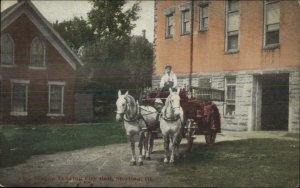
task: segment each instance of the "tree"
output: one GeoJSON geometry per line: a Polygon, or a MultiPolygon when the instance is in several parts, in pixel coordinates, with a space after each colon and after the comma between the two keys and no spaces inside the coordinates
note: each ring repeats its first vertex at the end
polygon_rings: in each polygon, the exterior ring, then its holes
{"type": "Polygon", "coordinates": [[[119,1],[111,0],[89,0],[93,5],[92,10],[88,14],[88,18],[93,30],[96,34],[98,39],[105,39],[122,40],[125,38],[130,36],[132,29],[136,26],[132,22],[137,20],[139,18],[138,13],[140,9],[139,4],[135,3],[131,8],[125,11],[122,11],[125,4],[126,4],[126,0],[117,0],[119,1]]]}
{"type": "Polygon", "coordinates": [[[153,46],[148,40],[141,36],[135,36],[131,38],[130,45],[126,54],[127,54],[124,61],[125,67],[129,68],[128,69],[129,75],[129,80],[137,90],[151,85],[152,76],[153,68],[153,46]]]}
{"type": "Polygon", "coordinates": [[[57,20],[53,25],[54,29],[60,33],[60,34],[65,40],[70,47],[75,51],[77,51],[81,46],[85,46],[90,44],[94,42],[96,40],[95,39],[92,28],[90,26],[87,21],[82,18],[74,17],[73,19],[68,21],[64,21],[60,23],[59,24],[57,20]]]}

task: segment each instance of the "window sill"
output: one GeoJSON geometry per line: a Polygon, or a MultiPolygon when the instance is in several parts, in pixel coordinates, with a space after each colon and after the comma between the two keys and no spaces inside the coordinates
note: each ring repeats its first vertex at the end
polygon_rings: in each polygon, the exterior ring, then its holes
{"type": "Polygon", "coordinates": [[[165,36],[165,39],[172,39],[173,37],[173,35],[169,35],[171,36],[165,36]]]}
{"type": "Polygon", "coordinates": [[[234,119],[235,117],[235,115],[224,115],[224,118],[227,119],[234,119]]]}
{"type": "Polygon", "coordinates": [[[280,48],[280,44],[269,44],[271,45],[267,45],[263,47],[263,50],[273,50],[278,48],[279,49],[280,48]]]}
{"type": "Polygon", "coordinates": [[[29,66],[28,68],[32,70],[47,70],[47,67],[41,67],[29,66]]]}
{"type": "Polygon", "coordinates": [[[239,53],[239,50],[235,49],[237,50],[231,50],[225,51],[224,55],[225,54],[226,55],[239,53]]]}
{"type": "Polygon", "coordinates": [[[208,31],[208,27],[207,29],[200,29],[199,32],[207,32],[208,31]]]}
{"type": "Polygon", "coordinates": [[[47,116],[52,117],[64,117],[66,115],[62,114],[59,114],[47,113],[47,116]]]}
{"type": "Polygon", "coordinates": [[[10,112],[10,115],[13,116],[27,116],[28,114],[28,112],[10,112]]]}
{"type": "Polygon", "coordinates": [[[186,33],[181,33],[180,37],[181,36],[191,35],[190,34],[190,32],[186,33]]]}
{"type": "Polygon", "coordinates": [[[3,68],[13,68],[17,66],[15,65],[9,65],[1,64],[0,67],[3,68]]]}

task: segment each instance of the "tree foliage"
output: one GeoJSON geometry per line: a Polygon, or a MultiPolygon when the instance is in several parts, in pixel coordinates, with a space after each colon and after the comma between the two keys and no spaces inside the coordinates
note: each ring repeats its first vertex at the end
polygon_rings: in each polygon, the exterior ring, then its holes
{"type": "Polygon", "coordinates": [[[89,26],[88,22],[81,17],[80,18],[76,17],[75,17],[71,20],[60,22],[60,24],[57,20],[53,25],[54,29],[58,32],[60,33],[60,34],[71,48],[74,50],[78,50],[81,46],[85,46],[93,42],[95,39],[92,28],[89,26]]]}
{"type": "Polygon", "coordinates": [[[92,9],[88,14],[88,21],[76,17],[72,20],[59,23],[54,23],[54,27],[74,50],[82,49],[81,58],[86,65],[79,71],[78,77],[79,79],[79,90],[90,91],[103,96],[100,97],[112,97],[110,95],[115,95],[116,90],[121,89],[132,89],[137,91],[144,87],[151,85],[151,79],[153,68],[153,53],[152,44],[148,40],[143,37],[131,36],[131,31],[136,25],[132,23],[137,20],[140,8],[137,3],[127,10],[122,10],[127,0],[120,0],[116,1],[108,0],[90,0],[89,2],[93,4],[92,9]]]}
{"type": "Polygon", "coordinates": [[[92,27],[96,34],[98,39],[108,39],[106,38],[117,40],[121,40],[129,36],[132,30],[136,26],[132,22],[137,20],[139,17],[137,12],[141,9],[137,3],[132,6],[132,8],[125,11],[122,10],[126,2],[125,0],[117,0],[119,1],[111,0],[89,0],[93,5],[92,10],[88,14],[89,21],[92,27]]]}

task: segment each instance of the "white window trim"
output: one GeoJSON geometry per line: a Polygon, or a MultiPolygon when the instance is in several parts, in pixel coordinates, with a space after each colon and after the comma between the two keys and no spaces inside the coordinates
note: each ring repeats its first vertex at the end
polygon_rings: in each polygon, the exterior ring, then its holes
{"type": "Polygon", "coordinates": [[[27,116],[28,114],[28,85],[30,84],[30,80],[24,80],[12,79],[11,82],[11,110],[10,115],[13,116],[27,116]],[[25,111],[23,112],[18,112],[12,111],[13,109],[13,84],[25,84],[26,86],[26,92],[25,107],[25,111]]]}
{"type": "Polygon", "coordinates": [[[48,111],[47,116],[56,117],[63,117],[64,115],[64,91],[66,84],[66,82],[62,81],[49,81],[48,84],[48,111]],[[62,94],[61,98],[62,96],[61,108],[61,112],[59,113],[51,113],[50,110],[50,106],[51,102],[50,104],[51,96],[50,98],[51,94],[51,86],[62,86],[62,94]]]}
{"type": "Polygon", "coordinates": [[[207,17],[208,21],[208,26],[209,24],[209,3],[207,2],[208,3],[203,3],[199,4],[199,25],[200,23],[199,27],[199,31],[208,31],[208,28],[210,27],[204,28],[203,25],[203,10],[201,10],[205,7],[207,7],[207,13],[208,11],[207,15],[208,13],[207,17]]]}
{"type": "Polygon", "coordinates": [[[273,2],[268,3],[267,0],[264,0],[264,32],[263,47],[265,49],[271,49],[276,48],[280,46],[280,17],[279,20],[279,43],[273,44],[266,44],[266,38],[267,28],[266,30],[267,26],[267,4],[278,3],[279,3],[279,8],[280,6],[280,0],[273,2]]]}
{"type": "MultiPolygon", "coordinates": [[[[225,5],[225,53],[235,53],[239,52],[240,46],[240,34],[241,16],[240,18],[241,12],[241,1],[239,0],[239,6],[238,11],[235,11],[239,13],[239,22],[238,39],[238,45],[237,49],[234,49],[228,50],[228,20],[229,10],[228,12],[229,7],[228,0],[226,0],[224,1],[225,5]]],[[[232,13],[231,11],[230,13],[232,13]]]]}
{"type": "Polygon", "coordinates": [[[6,64],[2,64],[0,61],[0,67],[7,68],[11,68],[16,66],[15,63],[15,46],[14,41],[10,34],[7,33],[3,35],[3,36],[7,35],[10,39],[12,43],[13,49],[13,53],[12,51],[13,55],[12,60],[12,64],[8,65],[6,64]]]}
{"type": "Polygon", "coordinates": [[[30,54],[30,62],[29,69],[36,70],[43,70],[47,69],[46,62],[46,46],[44,40],[40,37],[36,36],[38,37],[36,37],[31,41],[30,54]],[[40,40],[43,46],[44,53],[43,56],[44,54],[43,62],[43,66],[36,66],[32,65],[32,56],[31,51],[33,43],[36,40],[40,40]]]}
{"type": "MultiPolygon", "coordinates": [[[[225,104],[224,102],[225,106],[224,113],[224,117],[233,117],[235,116],[235,112],[234,114],[230,115],[229,115],[225,112],[227,112],[227,96],[228,98],[227,94],[228,86],[235,86],[235,93],[236,91],[236,76],[226,76],[225,79],[225,104]],[[229,78],[235,78],[235,84],[229,84],[227,83],[227,79],[231,79],[229,78]]],[[[229,103],[231,104],[228,105],[234,105],[235,107],[235,111],[236,113],[236,99],[235,97],[234,104],[229,103]]],[[[235,95],[236,97],[236,94],[235,95]]]]}

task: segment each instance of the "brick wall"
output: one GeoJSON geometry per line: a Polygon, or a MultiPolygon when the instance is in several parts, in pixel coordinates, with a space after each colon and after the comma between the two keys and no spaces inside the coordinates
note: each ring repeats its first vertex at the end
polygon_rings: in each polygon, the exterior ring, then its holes
{"type": "Polygon", "coordinates": [[[6,91],[1,94],[1,98],[3,99],[3,106],[2,121],[8,123],[34,123],[38,124],[45,123],[51,123],[72,122],[74,117],[74,100],[75,78],[75,72],[68,63],[44,36],[35,25],[23,14],[10,25],[1,32],[1,35],[6,33],[10,34],[14,41],[15,51],[15,67],[6,68],[2,66],[0,69],[2,90],[6,91]],[[10,116],[11,108],[11,79],[29,80],[31,82],[28,86],[28,116],[10,116]],[[62,81],[66,83],[64,90],[64,117],[49,117],[45,115],[48,113],[48,81],[62,81]],[[32,40],[37,36],[43,39],[46,47],[46,62],[47,70],[37,70],[29,69],[30,61],[30,48],[32,40]]]}

